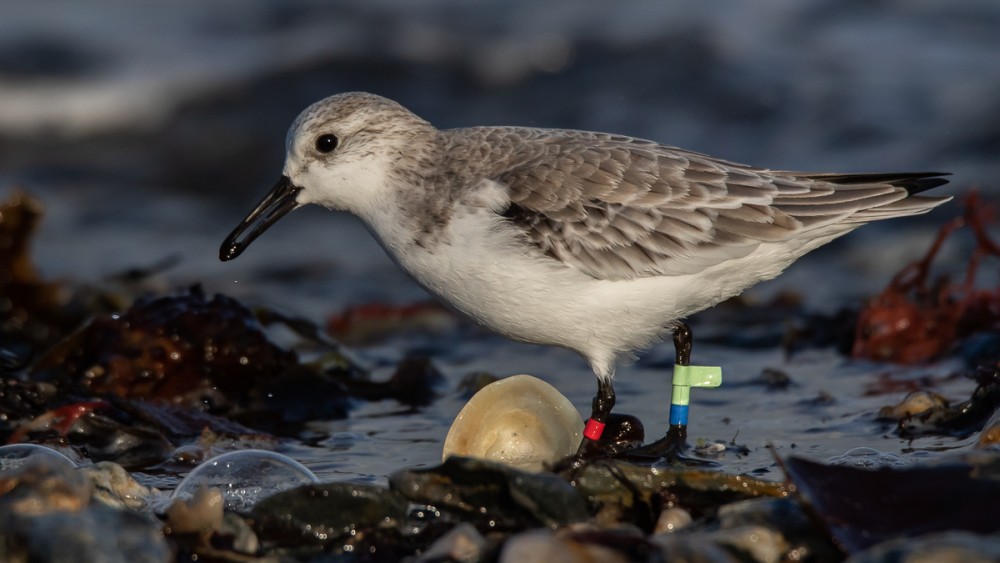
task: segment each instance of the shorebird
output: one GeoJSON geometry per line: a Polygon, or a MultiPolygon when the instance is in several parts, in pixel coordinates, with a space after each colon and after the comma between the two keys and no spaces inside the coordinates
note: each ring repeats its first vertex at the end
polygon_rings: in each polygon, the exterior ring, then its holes
{"type": "Polygon", "coordinates": [[[951,198],[915,195],[948,182],[938,173],[829,174],[766,170],[623,135],[569,130],[514,127],[478,127],[440,130],[393,101],[368,93],[344,93],[324,99],[305,109],[291,126],[286,139],[286,159],[281,179],[221,245],[221,260],[235,259],[265,229],[292,210],[310,203],[359,216],[388,254],[425,289],[481,324],[514,340],[565,347],[585,357],[599,384],[581,453],[596,441],[615,400],[612,382],[617,362],[675,332],[682,344],[689,333],[681,319],[775,276],[802,255],[869,222],[924,213],[951,198]]]}

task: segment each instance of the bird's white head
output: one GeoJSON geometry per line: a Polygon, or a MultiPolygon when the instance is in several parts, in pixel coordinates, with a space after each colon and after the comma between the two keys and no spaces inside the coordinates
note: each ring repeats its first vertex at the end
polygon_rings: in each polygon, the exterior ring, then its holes
{"type": "Polygon", "coordinates": [[[286,140],[286,159],[281,179],[259,204],[225,240],[219,253],[222,260],[234,259],[260,234],[285,214],[303,205],[313,203],[332,209],[347,211],[367,220],[391,202],[398,192],[398,186],[413,179],[406,178],[407,168],[400,166],[399,162],[414,162],[432,157],[437,131],[428,123],[391,100],[367,93],[343,93],[316,102],[301,113],[289,129],[286,140]]]}

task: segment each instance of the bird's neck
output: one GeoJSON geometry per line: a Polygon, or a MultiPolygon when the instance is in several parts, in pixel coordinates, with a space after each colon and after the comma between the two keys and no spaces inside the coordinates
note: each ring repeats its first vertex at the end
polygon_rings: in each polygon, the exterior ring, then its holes
{"type": "Polygon", "coordinates": [[[407,251],[411,246],[425,247],[441,236],[450,221],[456,195],[445,175],[438,143],[417,147],[414,152],[401,154],[383,180],[386,184],[380,192],[384,195],[358,215],[388,250],[395,254],[407,251]],[[408,167],[399,166],[406,162],[408,167]]]}

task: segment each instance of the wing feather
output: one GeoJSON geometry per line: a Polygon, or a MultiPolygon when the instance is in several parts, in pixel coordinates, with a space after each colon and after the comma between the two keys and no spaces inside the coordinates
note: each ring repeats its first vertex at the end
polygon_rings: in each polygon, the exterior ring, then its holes
{"type": "Polygon", "coordinates": [[[466,171],[508,187],[510,204],[503,214],[543,252],[598,279],[627,279],[646,276],[686,274],[751,254],[761,243],[818,237],[837,227],[844,232],[871,220],[923,213],[951,198],[911,195],[945,182],[938,173],[916,173],[865,175],[809,174],[765,170],[720,160],[705,155],[627,137],[577,131],[512,128],[475,128],[449,131],[452,142],[483,158],[483,170],[466,171]]]}

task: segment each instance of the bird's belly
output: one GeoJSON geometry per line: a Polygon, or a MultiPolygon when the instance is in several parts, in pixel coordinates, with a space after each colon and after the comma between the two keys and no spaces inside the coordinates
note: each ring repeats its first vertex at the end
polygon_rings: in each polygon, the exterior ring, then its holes
{"type": "Polygon", "coordinates": [[[655,291],[649,292],[650,280],[605,281],[595,279],[546,256],[524,252],[512,245],[475,245],[474,238],[468,237],[452,245],[432,252],[408,253],[404,259],[397,258],[403,268],[428,290],[489,329],[516,340],[539,344],[555,345],[574,350],[589,358],[608,358],[649,344],[656,339],[676,316],[671,316],[677,309],[676,296],[684,294],[682,276],[671,279],[660,278],[655,291]]]}
{"type": "Polygon", "coordinates": [[[580,318],[583,314],[580,293],[586,290],[586,282],[569,283],[560,275],[541,275],[537,272],[520,268],[516,264],[463,259],[443,261],[436,264],[423,264],[421,268],[406,269],[429,291],[481,324],[512,339],[534,343],[557,345],[578,349],[577,344],[580,318]]]}
{"type": "Polygon", "coordinates": [[[449,232],[432,249],[410,247],[408,252],[393,253],[402,267],[431,292],[485,326],[515,340],[566,347],[582,354],[594,365],[612,365],[616,356],[650,346],[677,320],[737,294],[754,283],[773,277],[800,255],[841,233],[809,241],[794,249],[788,244],[765,244],[749,255],[693,274],[614,280],[598,280],[526,246],[513,232],[507,232],[504,226],[471,214],[454,220],[449,232]]]}

